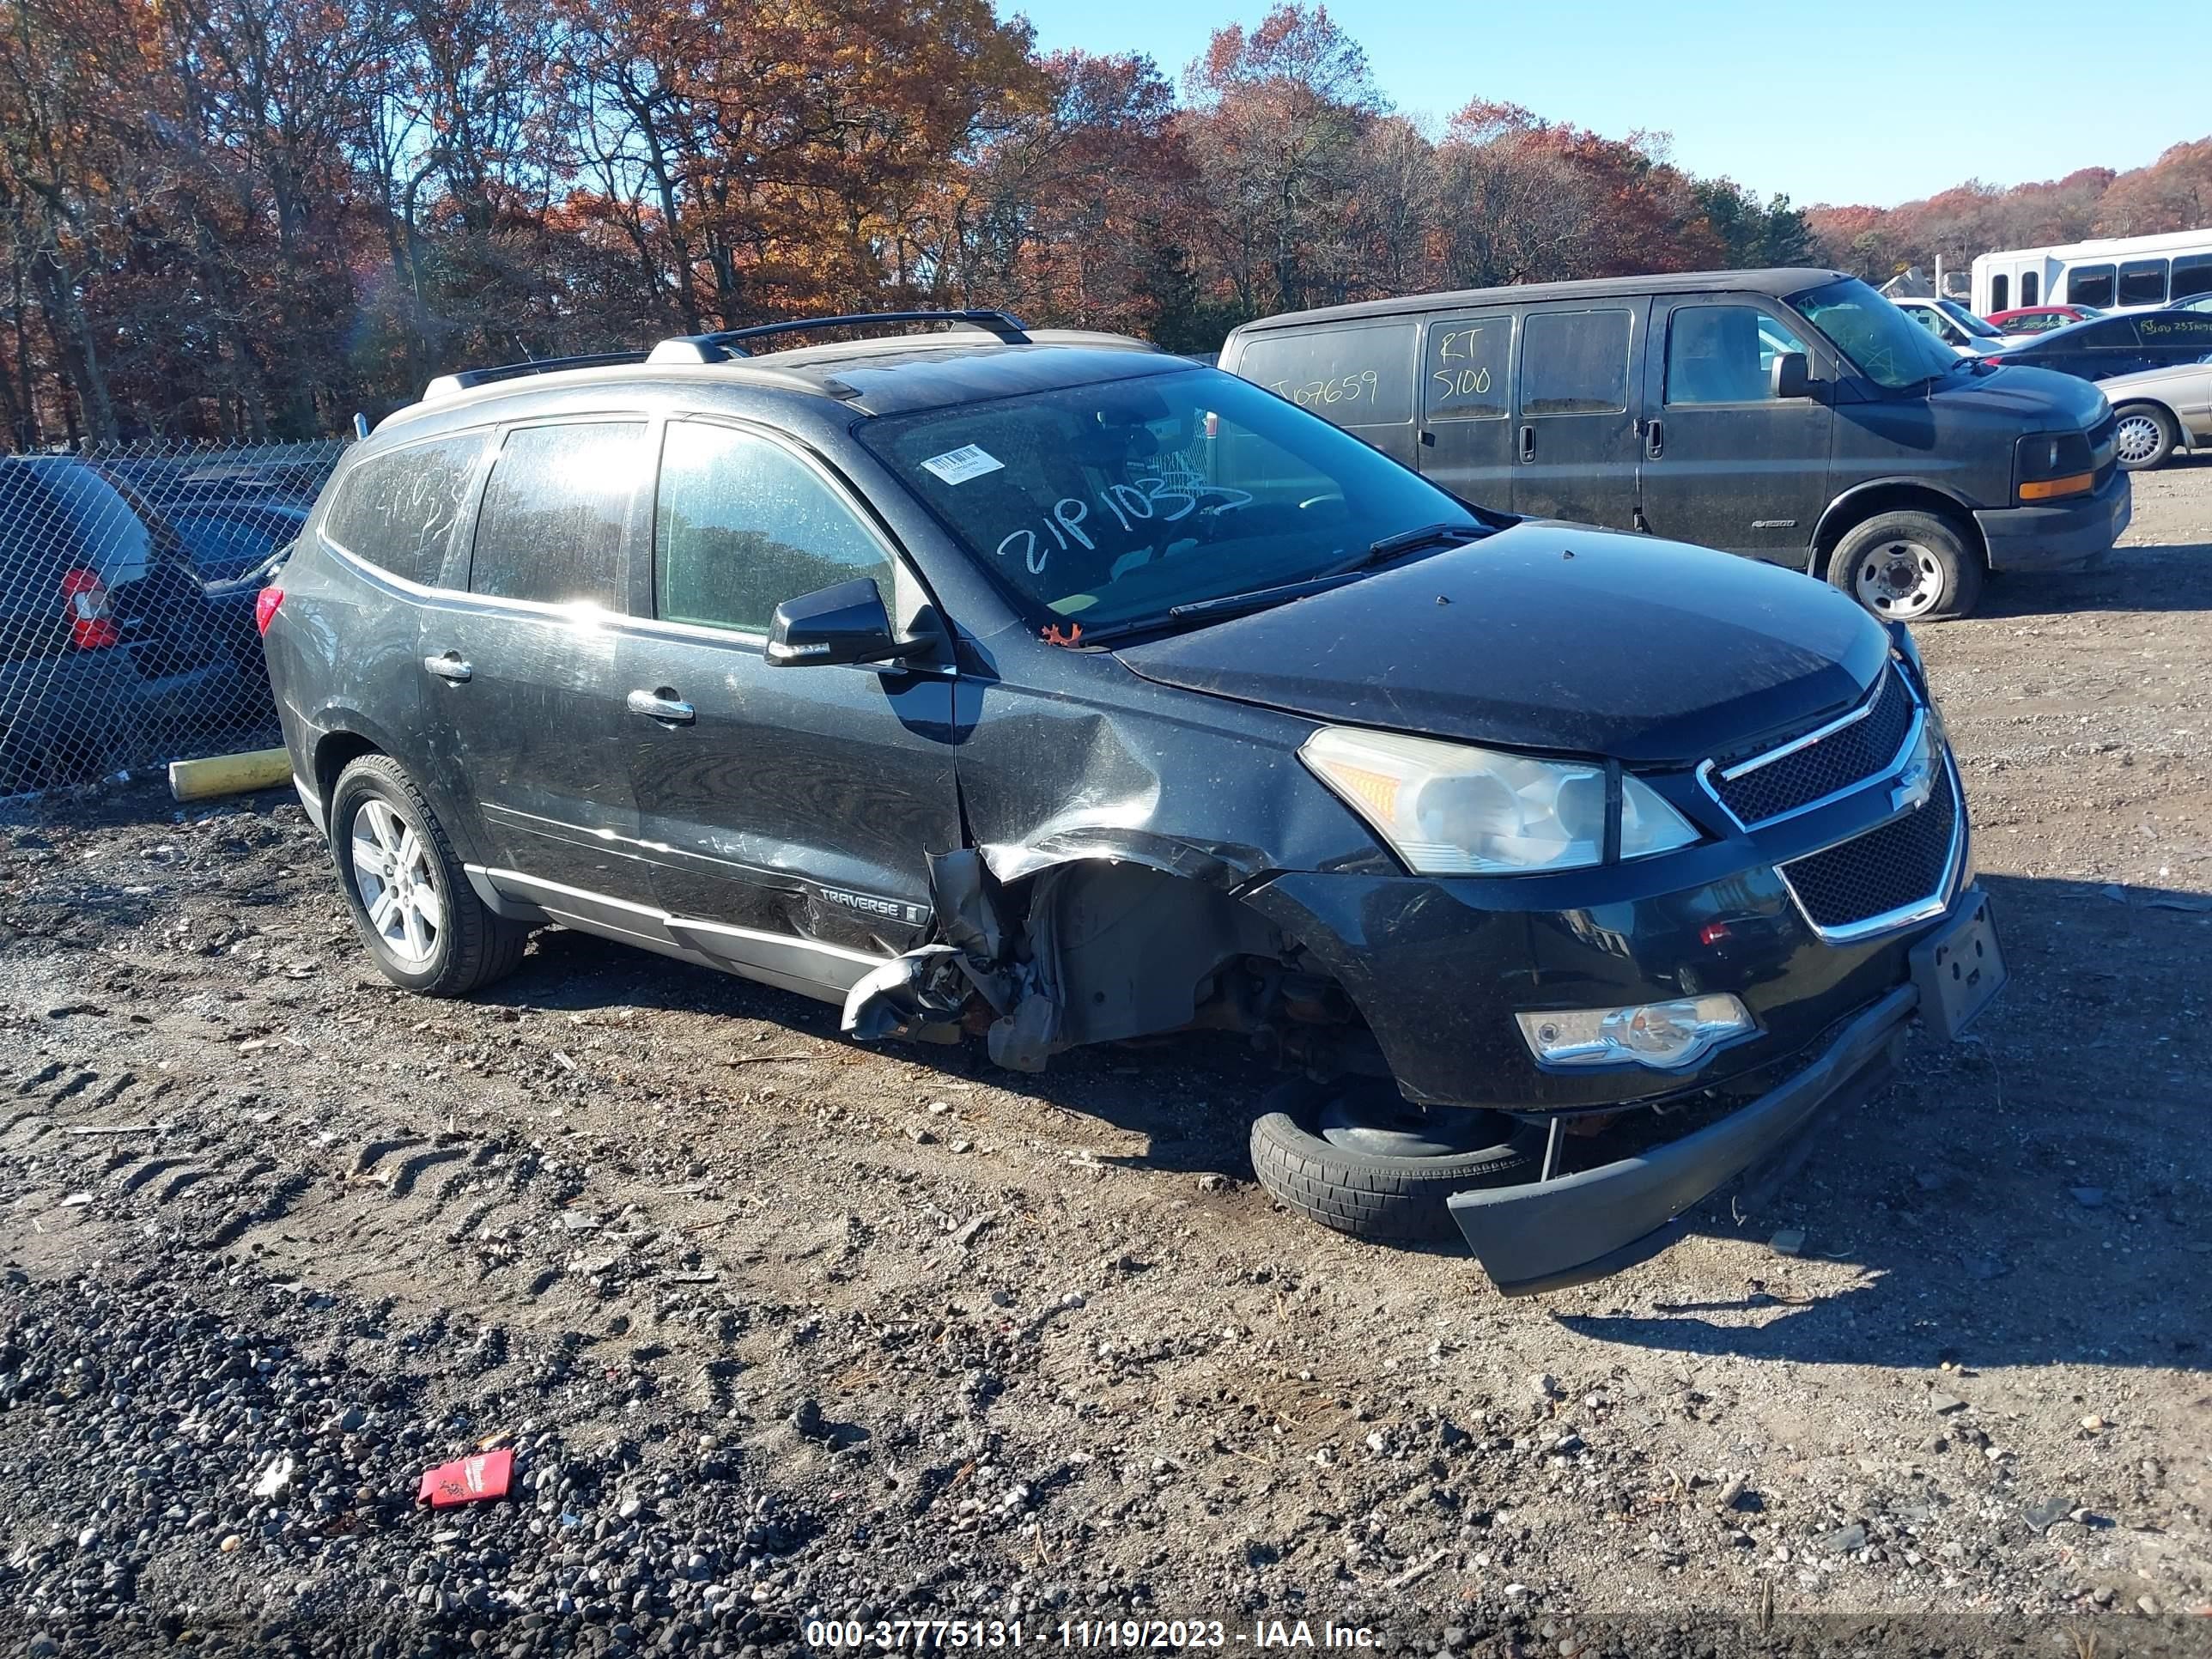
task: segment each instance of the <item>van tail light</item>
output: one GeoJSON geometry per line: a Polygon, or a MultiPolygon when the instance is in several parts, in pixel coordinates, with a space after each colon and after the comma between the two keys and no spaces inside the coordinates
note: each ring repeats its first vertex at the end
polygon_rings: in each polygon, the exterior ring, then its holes
{"type": "Polygon", "coordinates": [[[120,633],[113,617],[106,586],[97,572],[81,568],[70,569],[62,578],[61,589],[74,647],[88,650],[113,647],[120,643],[120,633]]]}
{"type": "Polygon", "coordinates": [[[262,587],[255,597],[255,620],[258,633],[265,635],[283,602],[285,594],[281,587],[271,585],[262,587]]]}

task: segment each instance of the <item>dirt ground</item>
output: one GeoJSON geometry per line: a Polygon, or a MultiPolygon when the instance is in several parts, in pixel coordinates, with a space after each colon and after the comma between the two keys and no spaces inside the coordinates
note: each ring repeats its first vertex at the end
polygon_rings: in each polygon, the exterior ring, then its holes
{"type": "Polygon", "coordinates": [[[284,794],[183,813],[145,787],[15,810],[0,879],[0,1627],[31,1651],[778,1651],[805,1643],[813,1619],[1019,1620],[1025,1646],[1212,1645],[1363,1626],[1382,1647],[1528,1654],[2029,1649],[2045,1656],[2212,1650],[2212,459],[2138,479],[2128,544],[2097,574],[1994,582],[1984,616],[1921,635],[1959,753],[2014,981],[1966,1043],[1920,1042],[1901,1081],[1833,1124],[1796,1180],[1758,1214],[1722,1197],[1672,1251],[1601,1285],[1509,1303],[1463,1255],[1358,1244],[1277,1212],[1252,1180],[1244,1131],[1267,1078],[1227,1042],[1076,1054],[1025,1080],[964,1051],[860,1050],[839,1040],[835,1011],[562,932],[542,934],[520,974],[477,1001],[436,1005],[387,988],[354,939],[319,840],[284,794]],[[515,1501],[433,1513],[411,1505],[420,1470],[489,1444],[517,1450],[515,1501]]]}

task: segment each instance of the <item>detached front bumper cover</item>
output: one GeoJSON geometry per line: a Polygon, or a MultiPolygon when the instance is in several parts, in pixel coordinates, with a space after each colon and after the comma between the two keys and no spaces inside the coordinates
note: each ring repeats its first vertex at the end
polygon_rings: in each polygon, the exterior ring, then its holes
{"type": "Polygon", "coordinates": [[[1826,1107],[1869,1094],[1886,1082],[1899,1058],[1922,992],[1908,982],[1887,994],[1846,1025],[1820,1055],[1784,1083],[1720,1121],[1650,1152],[1544,1182],[1455,1194],[1448,1200],[1448,1208],[1477,1258],[1499,1290],[1506,1295],[1534,1294],[1601,1279],[1658,1252],[1676,1237],[1675,1218],[1724,1182],[1787,1145],[1826,1107]]]}

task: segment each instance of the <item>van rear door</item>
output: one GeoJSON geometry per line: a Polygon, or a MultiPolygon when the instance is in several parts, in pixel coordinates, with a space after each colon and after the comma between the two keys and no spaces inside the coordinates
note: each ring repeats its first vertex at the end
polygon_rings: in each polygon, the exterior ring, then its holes
{"type": "Polygon", "coordinates": [[[1814,526],[1827,501],[1835,415],[1825,398],[1836,381],[1836,364],[1808,329],[1744,294],[1704,294],[1656,300],[1644,389],[1647,410],[1640,495],[1646,526],[1656,534],[1804,568],[1814,526]],[[1806,354],[1815,397],[1778,400],[1771,397],[1771,365],[1785,350],[1806,354]]]}
{"type": "Polygon", "coordinates": [[[1511,379],[1515,313],[1507,307],[1432,317],[1427,322],[1422,356],[1419,467],[1424,475],[1462,499],[1504,511],[1513,511],[1516,459],[1512,420],[1511,379]]]}

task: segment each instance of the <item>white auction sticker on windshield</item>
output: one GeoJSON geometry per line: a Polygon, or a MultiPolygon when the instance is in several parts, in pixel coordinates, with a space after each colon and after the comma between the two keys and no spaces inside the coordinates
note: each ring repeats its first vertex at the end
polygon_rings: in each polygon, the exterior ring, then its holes
{"type": "Polygon", "coordinates": [[[921,465],[950,485],[956,485],[1003,468],[1003,463],[979,447],[969,445],[922,461],[921,465]]]}

